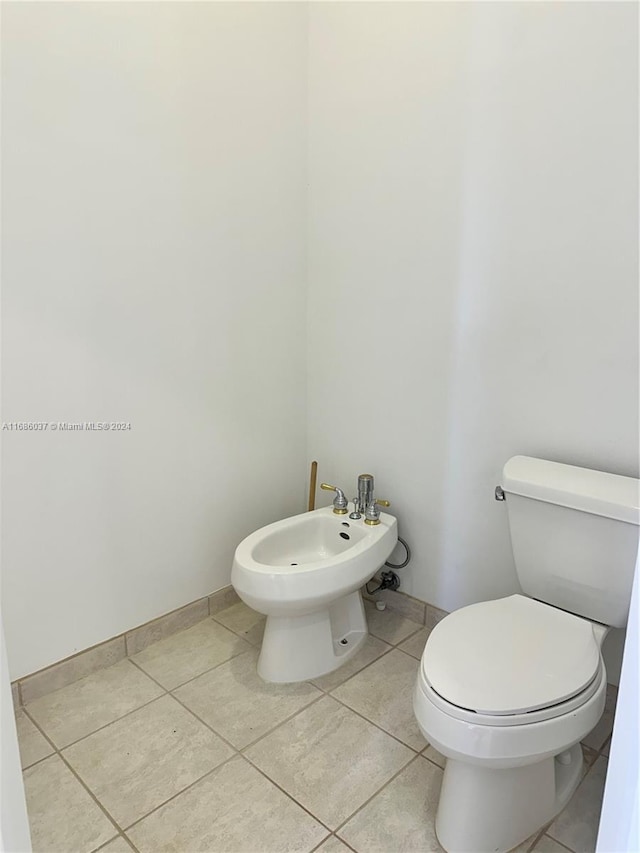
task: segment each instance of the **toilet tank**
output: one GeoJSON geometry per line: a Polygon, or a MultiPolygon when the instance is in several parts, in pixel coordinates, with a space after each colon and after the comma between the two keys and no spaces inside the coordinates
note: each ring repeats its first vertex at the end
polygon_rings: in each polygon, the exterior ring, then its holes
{"type": "Polygon", "coordinates": [[[638,546],[640,515],[640,481],[636,479],[524,456],[514,456],[504,466],[502,487],[505,494],[512,545],[518,576],[523,592],[531,597],[612,627],[623,627],[627,621],[638,546]]]}

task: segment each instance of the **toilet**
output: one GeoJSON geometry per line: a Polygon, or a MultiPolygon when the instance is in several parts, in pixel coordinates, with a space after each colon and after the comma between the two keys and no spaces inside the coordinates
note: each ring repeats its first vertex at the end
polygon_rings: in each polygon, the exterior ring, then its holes
{"type": "Polygon", "coordinates": [[[512,548],[522,594],[466,606],[445,617],[432,631],[424,649],[414,691],[414,713],[425,738],[447,758],[436,818],[437,837],[447,853],[507,853],[549,822],[565,807],[582,778],[581,740],[595,727],[604,709],[607,680],[601,649],[609,628],[626,626],[638,547],[640,480],[524,456],[515,456],[504,465],[502,487],[495,492],[506,501],[512,548]]]}

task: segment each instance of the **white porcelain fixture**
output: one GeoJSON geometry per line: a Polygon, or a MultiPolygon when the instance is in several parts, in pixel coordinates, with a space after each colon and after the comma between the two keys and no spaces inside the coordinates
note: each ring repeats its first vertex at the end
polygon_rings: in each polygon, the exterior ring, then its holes
{"type": "Polygon", "coordinates": [[[363,519],[353,520],[327,507],[276,522],[254,532],[241,542],[235,553],[231,581],[240,598],[253,609],[268,616],[257,671],[264,680],[274,682],[295,682],[320,676],[336,669],[356,653],[366,638],[368,632],[360,589],[384,563],[397,543],[397,522],[393,516],[381,512],[379,524],[367,525],[363,519]]]}
{"type": "Polygon", "coordinates": [[[423,734],[447,759],[436,819],[438,840],[448,853],[507,853],[545,825],[566,805],[580,781],[582,769],[581,739],[597,724],[605,705],[606,673],[600,647],[609,629],[626,625],[638,546],[640,481],[634,479],[517,455],[504,466],[503,481],[513,552],[523,594],[463,607],[444,618],[428,636],[414,691],[414,712],[423,734]]]}

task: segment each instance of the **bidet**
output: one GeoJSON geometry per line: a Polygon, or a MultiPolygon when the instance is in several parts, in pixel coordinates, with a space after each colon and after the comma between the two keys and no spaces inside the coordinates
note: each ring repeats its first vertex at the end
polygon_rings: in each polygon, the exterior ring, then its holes
{"type": "Polygon", "coordinates": [[[360,588],[375,574],[392,552],[397,542],[397,523],[395,517],[380,512],[378,525],[367,525],[364,519],[350,520],[329,506],[275,522],[252,533],[239,544],[234,557],[231,580],[240,598],[253,609],[268,616],[257,671],[268,682],[295,682],[320,676],[336,669],[356,653],[365,640],[368,632],[360,588]]]}

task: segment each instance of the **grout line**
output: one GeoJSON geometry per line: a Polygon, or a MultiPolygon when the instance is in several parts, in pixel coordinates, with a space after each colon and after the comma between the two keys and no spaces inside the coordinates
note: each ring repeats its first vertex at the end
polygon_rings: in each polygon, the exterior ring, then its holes
{"type": "Polygon", "coordinates": [[[232,749],[235,754],[237,754],[241,751],[236,747],[226,738],[216,731],[195,712],[177,697],[172,694],[170,694],[173,699],[203,725],[220,739],[228,746],[232,749]]]}
{"type": "Polygon", "coordinates": [[[129,843],[134,844],[127,834],[131,829],[139,824],[163,807],[196,785],[231,761],[238,757],[238,753],[234,750],[234,754],[225,759],[188,785],[165,800],[127,826],[122,829],[129,843]]]}
{"type": "Polygon", "coordinates": [[[104,851],[106,847],[107,847],[117,839],[120,838],[124,838],[127,843],[129,843],[135,852],[135,853],[139,853],[138,848],[133,845],[131,841],[127,838],[125,834],[121,831],[118,835],[106,842],[98,848],[93,849],[90,853],[100,853],[100,851],[104,851]]]}
{"type": "Polygon", "coordinates": [[[241,649],[230,657],[201,672],[198,673],[185,681],[178,684],[170,688],[163,685],[153,676],[149,672],[143,668],[143,665],[131,658],[128,659],[145,674],[166,691],[170,693],[190,683],[200,677],[218,668],[233,659],[247,653],[255,648],[249,643],[245,641],[247,646],[247,649],[241,649]]]}
{"type": "Polygon", "coordinates": [[[565,850],[566,850],[570,853],[577,853],[573,849],[568,847],[566,845],[547,833],[546,830],[549,830],[550,824],[546,829],[536,841],[536,843],[544,836],[548,837],[565,850]]]}
{"type": "MultiPolygon", "coordinates": [[[[380,724],[375,722],[367,717],[362,713],[353,708],[332,694],[327,694],[327,695],[352,712],[387,735],[395,740],[403,746],[409,749],[417,755],[420,755],[421,753],[426,747],[421,747],[417,749],[408,744],[396,735],[383,728],[380,724]]],[[[428,743],[425,744],[428,748],[428,743]]]]}
{"type": "Polygon", "coordinates": [[[335,837],[332,833],[321,840],[309,853],[315,853],[330,839],[334,837],[335,837]]]}
{"type": "Polygon", "coordinates": [[[239,749],[240,754],[244,755],[246,750],[252,747],[271,734],[277,729],[289,722],[297,716],[311,707],[323,699],[327,694],[320,692],[320,695],[313,698],[308,704],[294,712],[285,719],[277,723],[266,732],[258,737],[254,740],[239,749]]]}
{"type": "MultiPolygon", "coordinates": [[[[336,834],[345,827],[346,824],[350,821],[360,812],[376,797],[386,788],[402,773],[413,763],[420,758],[420,754],[416,754],[391,777],[376,791],[351,814],[334,830],[336,834]]],[[[339,840],[343,840],[341,836],[339,840]]]]}
{"type": "MultiPolygon", "coordinates": [[[[314,680],[307,682],[313,684],[328,695],[331,695],[331,691],[336,690],[341,687],[354,677],[358,675],[388,654],[396,647],[392,646],[389,646],[377,657],[365,664],[359,669],[352,673],[336,685],[328,689],[324,689],[320,685],[316,684],[314,680]]],[[[323,676],[318,676],[317,679],[318,680],[332,674],[338,670],[334,670],[330,673],[328,673],[323,676]]]]}
{"type": "Polygon", "coordinates": [[[118,823],[108,811],[89,787],[61,753],[58,753],[59,757],[74,776],[79,781],[82,786],[89,794],[91,798],[115,827],[119,835],[122,829],[118,823]]]}
{"type": "MultiPolygon", "coordinates": [[[[164,693],[154,697],[150,700],[128,711],[121,716],[114,719],[106,723],[77,739],[59,747],[55,747],[57,752],[61,752],[85,740],[100,731],[104,730],[114,723],[118,722],[153,703],[167,695],[167,690],[164,693]]],[[[29,714],[29,718],[35,723],[35,719],[29,714]]],[[[26,711],[26,706],[24,710],[26,711]]]]}
{"type": "MultiPolygon", "coordinates": [[[[317,816],[313,814],[310,810],[264,771],[250,760],[252,759],[242,753],[241,756],[247,763],[268,781],[278,789],[310,816],[318,823],[327,830],[328,834],[333,832],[327,824],[317,816]]],[[[327,840],[326,836],[321,843],[327,840]]]]}
{"type": "Polygon", "coordinates": [[[527,853],[531,853],[534,849],[537,843],[538,843],[545,833],[547,828],[551,825],[548,822],[543,828],[536,833],[532,842],[527,848],[527,853]]]}

